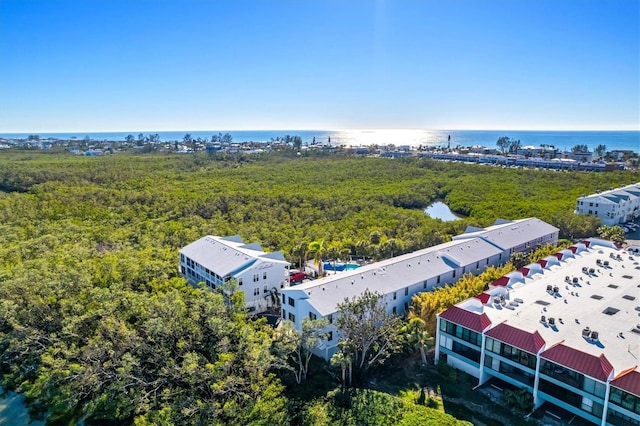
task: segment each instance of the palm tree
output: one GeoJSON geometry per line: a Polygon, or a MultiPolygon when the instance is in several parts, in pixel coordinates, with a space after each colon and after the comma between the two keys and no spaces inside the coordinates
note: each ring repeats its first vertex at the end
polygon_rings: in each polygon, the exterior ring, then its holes
{"type": "Polygon", "coordinates": [[[313,254],[314,258],[314,262],[318,267],[318,274],[320,277],[324,275],[322,260],[322,258],[325,254],[324,243],[323,239],[318,241],[313,241],[308,244],[308,248],[307,255],[313,254]]]}
{"type": "Polygon", "coordinates": [[[410,319],[408,323],[402,328],[402,332],[404,335],[407,342],[419,349],[421,355],[422,363],[426,365],[427,364],[426,353],[426,348],[432,346],[434,341],[433,338],[426,329],[426,324],[420,317],[415,317],[410,319]]]}
{"type": "Polygon", "coordinates": [[[306,256],[308,252],[308,243],[302,242],[291,248],[290,253],[292,257],[299,261],[299,267],[303,272],[305,266],[306,260],[306,256]]]}
{"type": "Polygon", "coordinates": [[[272,287],[269,291],[269,293],[264,297],[267,301],[267,305],[269,305],[269,301],[271,306],[271,307],[277,309],[275,310],[279,310],[281,306],[281,300],[279,291],[276,287],[272,287]]]}

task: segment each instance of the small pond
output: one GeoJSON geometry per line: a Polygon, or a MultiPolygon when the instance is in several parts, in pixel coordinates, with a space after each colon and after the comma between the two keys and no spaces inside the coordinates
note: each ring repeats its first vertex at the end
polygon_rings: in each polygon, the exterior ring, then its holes
{"type": "Polygon", "coordinates": [[[429,205],[424,211],[427,215],[435,219],[440,219],[444,221],[453,221],[461,218],[453,213],[445,203],[441,201],[436,201],[429,205]]]}

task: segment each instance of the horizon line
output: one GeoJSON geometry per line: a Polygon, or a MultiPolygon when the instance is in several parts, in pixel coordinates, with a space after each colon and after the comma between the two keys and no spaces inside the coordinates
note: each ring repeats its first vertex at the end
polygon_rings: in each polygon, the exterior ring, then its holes
{"type": "Polygon", "coordinates": [[[45,131],[6,131],[0,130],[0,135],[5,134],[31,134],[36,135],[40,133],[49,134],[90,133],[150,133],[173,132],[271,132],[285,131],[287,132],[302,131],[334,132],[401,131],[498,131],[529,132],[604,132],[640,132],[640,128],[634,129],[617,128],[619,129],[603,128],[575,129],[565,128],[528,129],[522,128],[415,128],[348,128],[336,129],[288,128],[290,129],[283,128],[279,129],[173,129],[169,130],[163,129],[141,130],[67,130],[45,131]]]}

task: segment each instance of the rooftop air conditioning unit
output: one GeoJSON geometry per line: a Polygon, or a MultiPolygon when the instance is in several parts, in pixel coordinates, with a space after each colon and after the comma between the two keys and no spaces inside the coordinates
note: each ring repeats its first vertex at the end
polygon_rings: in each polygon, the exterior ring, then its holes
{"type": "Polygon", "coordinates": [[[597,331],[592,331],[590,336],[592,340],[598,340],[599,334],[597,331]]]}
{"type": "Polygon", "coordinates": [[[546,323],[546,317],[543,315],[542,314],[540,321],[540,322],[545,323],[546,323]]]}
{"type": "Polygon", "coordinates": [[[591,332],[591,331],[589,327],[587,327],[582,330],[582,336],[584,336],[589,337],[591,332]]]}
{"type": "Polygon", "coordinates": [[[550,324],[551,326],[555,325],[555,319],[552,317],[548,319],[549,326],[550,324]]]}

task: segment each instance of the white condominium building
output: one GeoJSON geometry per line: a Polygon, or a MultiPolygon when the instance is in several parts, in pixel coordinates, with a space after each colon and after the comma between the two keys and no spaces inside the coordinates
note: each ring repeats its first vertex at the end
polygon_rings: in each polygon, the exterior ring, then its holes
{"type": "Polygon", "coordinates": [[[282,318],[292,321],[300,331],[303,318],[318,319],[324,317],[329,321],[328,338],[315,353],[328,360],[336,351],[339,338],[334,323],[337,318],[337,305],[345,300],[361,295],[366,289],[383,295],[388,312],[400,315],[407,313],[412,297],[419,292],[429,291],[436,287],[454,283],[465,273],[479,274],[488,267],[503,264],[515,251],[527,251],[548,243],[557,244],[558,229],[536,218],[531,218],[513,221],[498,220],[495,225],[485,229],[469,228],[465,234],[455,237],[453,241],[371,264],[356,269],[282,289],[282,318]]]}
{"type": "Polygon", "coordinates": [[[583,196],[577,199],[575,213],[585,215],[593,215],[601,218],[601,224],[610,226],[623,223],[634,220],[640,216],[640,183],[630,184],[616,189],[612,188],[606,191],[600,191],[594,194],[583,196]]]}
{"type": "Polygon", "coordinates": [[[261,312],[265,310],[271,305],[273,296],[279,294],[281,288],[288,285],[289,269],[290,264],[285,259],[281,252],[266,253],[258,243],[245,244],[239,236],[222,237],[206,236],[180,249],[180,273],[192,283],[197,284],[202,282],[212,289],[231,279],[237,280],[240,290],[244,292],[245,300],[247,308],[255,312],[261,312]]]}
{"type": "Polygon", "coordinates": [[[534,407],[562,416],[562,421],[569,423],[574,414],[599,425],[640,425],[640,273],[639,258],[608,241],[589,239],[496,280],[487,291],[454,306],[438,315],[436,343],[436,360],[441,360],[477,378],[479,386],[489,381],[499,387],[505,387],[504,383],[526,390],[533,396],[534,407]]]}

